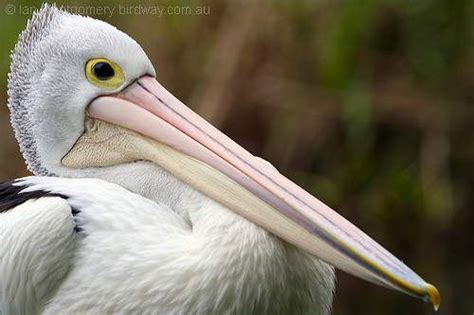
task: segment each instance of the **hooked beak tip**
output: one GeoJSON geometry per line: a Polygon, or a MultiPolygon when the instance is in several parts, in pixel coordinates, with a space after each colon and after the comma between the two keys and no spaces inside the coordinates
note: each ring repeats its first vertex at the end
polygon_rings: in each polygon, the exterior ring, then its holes
{"type": "Polygon", "coordinates": [[[430,284],[427,284],[427,292],[428,296],[427,297],[433,306],[434,310],[437,311],[438,311],[441,301],[441,297],[439,292],[436,287],[430,284]]]}

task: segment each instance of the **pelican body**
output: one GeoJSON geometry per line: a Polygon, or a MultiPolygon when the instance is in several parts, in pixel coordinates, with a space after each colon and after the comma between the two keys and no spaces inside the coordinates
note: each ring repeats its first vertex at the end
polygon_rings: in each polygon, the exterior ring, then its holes
{"type": "Polygon", "coordinates": [[[330,314],[335,284],[334,266],[370,282],[431,301],[436,307],[440,304],[438,291],[373,240],[330,208],[282,175],[269,163],[252,155],[188,108],[157,82],[155,69],[142,49],[132,38],[107,23],[83,16],[73,15],[46,4],[34,14],[13,51],[8,90],[12,126],[29,169],[36,175],[2,183],[0,189],[0,314],[74,314],[78,313],[171,314],[330,314]]]}

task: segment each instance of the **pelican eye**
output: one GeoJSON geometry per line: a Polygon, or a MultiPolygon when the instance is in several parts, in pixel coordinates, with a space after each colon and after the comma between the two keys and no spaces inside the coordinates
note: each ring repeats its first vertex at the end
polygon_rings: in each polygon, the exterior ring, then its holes
{"type": "Polygon", "coordinates": [[[105,58],[96,58],[88,61],[85,68],[85,73],[87,78],[89,82],[100,88],[109,90],[113,90],[117,89],[124,83],[125,79],[123,71],[119,65],[112,61],[105,58]]]}
{"type": "Polygon", "coordinates": [[[97,62],[93,67],[93,72],[96,77],[100,80],[107,80],[111,78],[115,75],[115,73],[112,67],[109,63],[103,62],[97,62]]]}

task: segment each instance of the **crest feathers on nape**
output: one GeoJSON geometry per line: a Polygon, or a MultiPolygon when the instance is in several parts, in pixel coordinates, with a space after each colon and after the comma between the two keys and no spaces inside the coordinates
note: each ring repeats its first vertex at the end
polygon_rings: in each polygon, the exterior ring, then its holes
{"type": "Polygon", "coordinates": [[[54,4],[50,4],[44,3],[41,8],[34,12],[32,16],[28,21],[26,29],[20,34],[18,42],[15,48],[14,53],[31,48],[36,43],[43,38],[48,34],[51,27],[60,17],[70,13],[68,13],[58,8],[54,4]]]}

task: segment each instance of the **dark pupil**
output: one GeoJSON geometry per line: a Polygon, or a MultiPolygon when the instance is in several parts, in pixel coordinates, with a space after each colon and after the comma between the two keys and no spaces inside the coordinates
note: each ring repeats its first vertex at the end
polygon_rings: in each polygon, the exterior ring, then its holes
{"type": "Polygon", "coordinates": [[[105,62],[99,62],[94,65],[93,70],[94,73],[96,77],[100,80],[107,80],[114,76],[114,71],[110,64],[105,62]]]}

